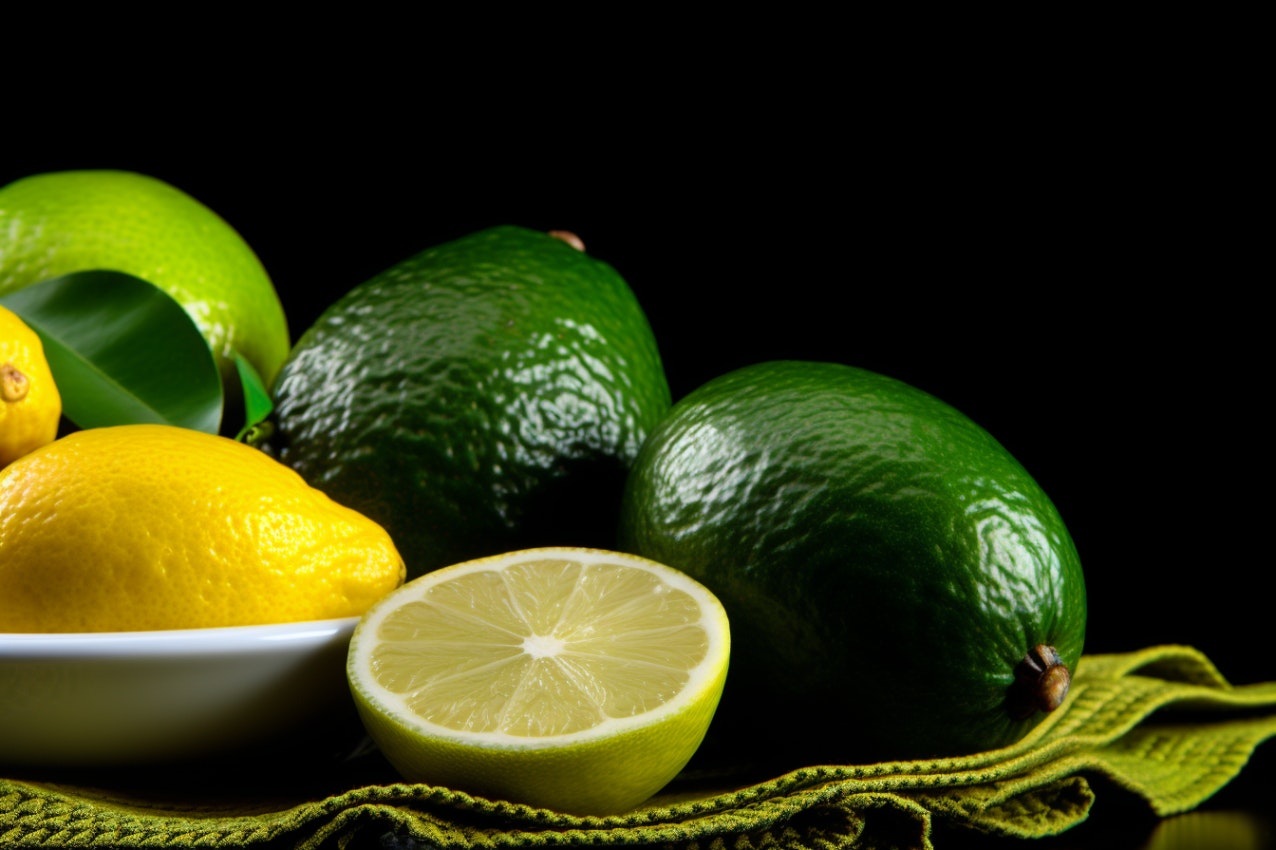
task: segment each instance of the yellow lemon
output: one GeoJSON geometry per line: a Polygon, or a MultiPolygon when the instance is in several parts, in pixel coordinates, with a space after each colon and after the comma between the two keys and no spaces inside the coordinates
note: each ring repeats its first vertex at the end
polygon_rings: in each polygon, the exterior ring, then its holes
{"type": "Polygon", "coordinates": [[[603,814],[633,809],[666,785],[687,763],[704,737],[724,686],[730,647],[729,627],[722,606],[706,588],[672,568],[627,554],[580,548],[546,548],[520,551],[457,564],[414,579],[381,600],[364,615],[352,638],[347,670],[356,705],[372,739],[406,779],[572,813],[603,814]]]}
{"type": "Polygon", "coordinates": [[[101,632],[251,625],[357,616],[404,580],[404,563],[387,533],[379,525],[310,487],[295,473],[257,449],[227,438],[167,425],[126,425],[75,432],[32,452],[0,471],[0,632],[101,632]]]}
{"type": "Polygon", "coordinates": [[[62,407],[61,398],[45,356],[40,337],[16,315],[0,305],[0,467],[5,466],[18,458],[56,438],[62,407]]]}

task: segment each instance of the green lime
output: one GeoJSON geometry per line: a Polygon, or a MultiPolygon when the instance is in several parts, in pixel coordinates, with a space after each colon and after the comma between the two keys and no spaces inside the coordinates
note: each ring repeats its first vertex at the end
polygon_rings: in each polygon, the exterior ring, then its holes
{"type": "Polygon", "coordinates": [[[424,575],[383,597],[362,619],[352,638],[346,672],[359,714],[379,749],[406,779],[574,813],[615,814],[637,806],[667,784],[686,765],[703,738],[723,689],[730,651],[730,632],[722,606],[700,585],[675,570],[628,554],[570,547],[513,552],[454,565],[424,575]]]}
{"type": "Polygon", "coordinates": [[[612,267],[553,235],[502,225],[423,251],[354,288],[326,310],[298,340],[274,387],[274,432],[262,446],[333,498],[375,519],[390,531],[414,576],[457,561],[543,545],[612,546],[625,474],[647,433],[670,406],[670,392],[651,328],[630,287],[612,267]]]}
{"type": "Polygon", "coordinates": [[[904,382],[834,363],[779,361],[751,365],[710,381],[681,400],[651,434],[633,467],[624,495],[620,548],[670,565],[701,581],[723,602],[733,627],[733,667],[711,736],[715,749],[789,762],[886,760],[956,755],[1006,746],[1023,736],[1063,699],[1083,646],[1087,602],[1078,554],[1059,513],[1027,472],[992,436],[954,408],[904,382]]]}
{"type": "Polygon", "coordinates": [[[160,287],[182,305],[209,342],[228,387],[237,386],[233,353],[239,351],[269,383],[289,351],[290,339],[284,312],[275,288],[255,253],[228,223],[203,204],[173,186],[150,176],[118,170],[77,170],[38,174],[22,178],[0,188],[0,295],[47,279],[84,270],[108,269],[133,275],[160,287]]]}

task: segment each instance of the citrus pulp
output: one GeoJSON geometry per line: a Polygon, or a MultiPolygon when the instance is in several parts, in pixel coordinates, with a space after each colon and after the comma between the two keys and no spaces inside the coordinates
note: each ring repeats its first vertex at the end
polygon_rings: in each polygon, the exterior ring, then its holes
{"type": "Polygon", "coordinates": [[[508,553],[442,568],[405,584],[373,606],[357,626],[349,649],[348,676],[360,715],[382,752],[407,779],[574,813],[613,814],[639,805],[675,777],[700,744],[721,694],[730,654],[730,632],[722,607],[704,587],[666,566],[626,554],[577,548],[550,548],[508,553]]]}

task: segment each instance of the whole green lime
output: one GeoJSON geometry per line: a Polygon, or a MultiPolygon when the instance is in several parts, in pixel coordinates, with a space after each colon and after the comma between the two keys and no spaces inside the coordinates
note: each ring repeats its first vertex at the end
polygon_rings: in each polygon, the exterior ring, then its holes
{"type": "Polygon", "coordinates": [[[391,531],[413,577],[462,560],[543,545],[613,546],[623,479],[645,436],[670,406],[670,391],[650,325],[629,285],[613,268],[553,234],[500,225],[424,251],[362,283],[330,306],[298,340],[274,387],[274,432],[262,446],[330,496],[374,519],[391,531]]]}
{"type": "Polygon", "coordinates": [[[79,271],[107,269],[138,276],[165,291],[183,306],[209,343],[227,386],[236,387],[234,352],[239,352],[269,383],[287,355],[291,341],[282,305],[272,282],[258,258],[238,232],[212,210],[178,188],[151,176],[120,170],[73,170],[30,175],[0,187],[0,295],[44,280],[79,271]]]}
{"type": "Polygon", "coordinates": [[[701,581],[724,602],[734,634],[732,668],[710,738],[718,755],[745,753],[790,764],[937,757],[987,750],[1015,742],[1061,702],[1082,652],[1087,603],[1079,557],[1058,511],[1022,466],[988,433],[957,410],[920,390],[882,375],[835,363],[777,361],[750,365],[712,380],[683,398],[652,432],[637,459],[625,490],[619,544],[623,549],[671,565],[701,581]]]}

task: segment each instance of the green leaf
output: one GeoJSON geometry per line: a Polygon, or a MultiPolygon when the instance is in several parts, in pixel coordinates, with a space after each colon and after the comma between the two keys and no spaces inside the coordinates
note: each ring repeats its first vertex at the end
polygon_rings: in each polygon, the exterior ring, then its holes
{"type": "Polygon", "coordinates": [[[233,355],[243,392],[245,415],[245,423],[235,439],[251,443],[261,426],[273,411],[273,401],[260,375],[253,365],[236,350],[233,355]]]}
{"type": "Polygon", "coordinates": [[[63,400],[63,415],[81,429],[135,423],[164,423],[217,434],[224,406],[220,374],[208,343],[185,310],[168,293],[141,279],[115,271],[85,271],[50,279],[1,296],[0,303],[22,318],[42,339],[46,356],[63,400]]]}

